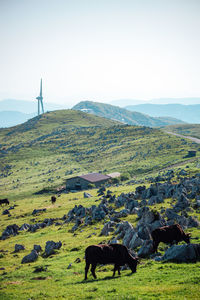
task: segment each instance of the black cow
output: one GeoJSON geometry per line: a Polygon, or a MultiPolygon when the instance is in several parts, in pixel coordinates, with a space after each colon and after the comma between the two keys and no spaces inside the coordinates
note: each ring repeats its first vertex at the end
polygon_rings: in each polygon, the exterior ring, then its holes
{"type": "Polygon", "coordinates": [[[6,197],[5,199],[0,199],[0,205],[5,204],[9,205],[9,201],[6,197]]]}
{"type": "Polygon", "coordinates": [[[54,196],[52,196],[51,199],[52,204],[54,204],[56,201],[56,197],[54,196]]]}
{"type": "Polygon", "coordinates": [[[126,264],[128,264],[133,273],[136,272],[137,262],[138,264],[138,258],[134,258],[128,251],[128,250],[125,245],[117,244],[101,244],[97,245],[92,245],[87,247],[85,251],[85,258],[86,262],[85,271],[85,280],[87,280],[87,274],[91,263],[91,271],[94,278],[96,279],[95,269],[96,269],[97,264],[114,264],[114,269],[113,276],[115,276],[115,272],[118,271],[119,276],[120,274],[120,266],[122,266],[126,264]]]}
{"type": "Polygon", "coordinates": [[[190,242],[190,234],[186,234],[183,230],[181,226],[178,224],[173,224],[175,225],[165,226],[161,227],[154,230],[151,234],[153,241],[153,252],[157,252],[157,249],[160,242],[167,243],[172,245],[174,241],[177,245],[179,241],[184,241],[189,244],[190,242]]]}

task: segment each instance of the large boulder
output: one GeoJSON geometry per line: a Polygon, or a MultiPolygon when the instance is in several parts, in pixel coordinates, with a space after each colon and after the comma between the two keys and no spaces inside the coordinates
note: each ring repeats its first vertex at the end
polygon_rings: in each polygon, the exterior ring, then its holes
{"type": "Polygon", "coordinates": [[[122,222],[117,224],[116,227],[117,228],[115,232],[115,234],[118,234],[117,239],[122,239],[128,231],[133,229],[133,226],[127,221],[122,221],[122,222]]]}
{"type": "Polygon", "coordinates": [[[55,250],[60,249],[62,245],[61,241],[57,242],[57,243],[53,241],[47,241],[45,246],[45,250],[44,257],[46,257],[50,256],[50,255],[55,253],[55,250]]]}
{"type": "Polygon", "coordinates": [[[137,233],[135,233],[132,238],[129,244],[129,248],[132,249],[134,249],[138,247],[143,245],[144,241],[139,237],[137,233]]]}
{"type": "Polygon", "coordinates": [[[138,254],[139,257],[143,257],[144,258],[150,256],[153,252],[153,241],[151,240],[146,240],[143,244],[141,248],[139,249],[138,254]]]}
{"type": "Polygon", "coordinates": [[[200,260],[200,244],[185,244],[183,245],[173,245],[172,247],[168,248],[164,255],[163,254],[162,260],[166,261],[181,262],[195,262],[199,260],[200,260]]]}
{"type": "Polygon", "coordinates": [[[148,227],[144,225],[142,225],[138,227],[138,231],[137,234],[138,232],[138,237],[142,239],[143,240],[149,240],[151,239],[151,235],[150,231],[148,227]]]}
{"type": "Polygon", "coordinates": [[[79,218],[77,218],[75,224],[72,228],[72,232],[76,231],[81,224],[82,224],[82,220],[79,218]]]}
{"type": "Polygon", "coordinates": [[[95,207],[92,211],[92,219],[98,221],[99,221],[105,218],[106,214],[106,213],[103,209],[102,207],[95,207]]]}
{"type": "Polygon", "coordinates": [[[179,212],[190,206],[190,204],[189,200],[184,193],[181,193],[178,198],[178,201],[174,207],[174,211],[176,212],[179,212]]]}
{"type": "Polygon", "coordinates": [[[124,245],[128,248],[130,248],[130,241],[131,241],[134,234],[135,234],[135,230],[133,228],[129,227],[128,229],[124,231],[125,233],[123,239],[123,245],[124,245]]]}
{"type": "Polygon", "coordinates": [[[100,236],[105,235],[103,236],[108,236],[110,232],[113,232],[114,230],[114,226],[115,228],[116,223],[112,221],[108,221],[110,222],[105,223],[103,228],[100,234],[100,236]]]}
{"type": "Polygon", "coordinates": [[[38,257],[38,255],[37,251],[33,250],[32,249],[31,253],[24,257],[21,262],[23,264],[24,263],[28,263],[36,261],[38,257]]]}
{"type": "Polygon", "coordinates": [[[17,234],[18,236],[18,232],[19,228],[18,225],[14,224],[12,225],[8,225],[2,234],[1,238],[0,239],[3,240],[7,239],[10,235],[16,236],[17,234]]]}
{"type": "Polygon", "coordinates": [[[199,227],[200,225],[200,223],[197,218],[196,218],[192,216],[191,216],[186,220],[188,221],[187,226],[190,227],[199,227]]]}

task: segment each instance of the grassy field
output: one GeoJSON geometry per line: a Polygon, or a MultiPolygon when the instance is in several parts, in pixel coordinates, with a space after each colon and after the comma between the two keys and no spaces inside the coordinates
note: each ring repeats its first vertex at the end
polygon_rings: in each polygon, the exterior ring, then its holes
{"type": "MultiPolygon", "coordinates": [[[[141,180],[148,186],[148,178],[157,175],[157,171],[175,164],[183,164],[180,168],[186,168],[190,177],[199,171],[199,153],[193,162],[188,162],[186,157],[188,149],[200,146],[183,139],[165,134],[159,130],[144,127],[122,126],[113,121],[105,120],[102,124],[102,119],[94,116],[72,111],[62,111],[45,114],[26,123],[12,128],[0,130],[0,149],[1,153],[0,162],[0,188],[1,198],[8,197],[11,205],[16,205],[14,209],[10,210],[11,216],[1,214],[6,207],[0,207],[0,235],[7,226],[13,224],[20,226],[25,223],[32,224],[36,222],[41,222],[46,218],[61,218],[76,205],[81,204],[87,208],[100,203],[96,188],[91,190],[92,198],[85,199],[82,192],[62,194],[52,206],[50,193],[36,194],[40,189],[55,187],[65,184],[65,179],[76,174],[92,171],[101,171],[108,172],[112,171],[129,172],[130,180],[141,180]],[[32,216],[32,210],[46,208],[45,212],[32,216]]],[[[112,266],[98,266],[97,271],[97,280],[94,280],[89,272],[88,281],[84,282],[84,250],[89,245],[108,241],[115,235],[99,236],[105,220],[87,226],[81,225],[75,233],[70,231],[74,223],[68,223],[46,227],[33,233],[24,231],[5,240],[0,240],[0,299],[33,299],[167,299],[199,299],[200,263],[182,264],[156,262],[150,259],[142,259],[135,274],[131,275],[130,269],[122,271],[120,276],[112,277],[112,266]],[[55,254],[47,258],[40,256],[36,262],[28,264],[21,264],[22,258],[32,250],[34,245],[41,245],[44,252],[45,245],[48,240],[62,241],[62,246],[55,254]],[[13,253],[15,244],[21,244],[25,245],[25,250],[18,253],[13,253]],[[37,267],[43,268],[42,272],[34,273],[37,267]],[[76,262],[76,258],[80,258],[80,263],[76,262]]],[[[137,185],[124,183],[117,186],[108,187],[116,196],[134,191],[137,185]]],[[[198,228],[190,228],[189,232],[196,238],[195,242],[200,244],[200,233],[198,228]]],[[[160,211],[162,207],[170,207],[172,201],[168,198],[164,204],[157,204],[151,208],[160,211]]],[[[127,220],[135,227],[137,219],[135,215],[130,215],[122,220],[127,220]]],[[[161,244],[161,253],[167,245],[161,244]]],[[[196,214],[193,210],[190,215],[196,214]]]]}
{"type": "MultiPolygon", "coordinates": [[[[73,223],[66,224],[59,226],[54,225],[39,230],[34,233],[24,232],[0,242],[0,263],[1,267],[0,274],[1,281],[0,294],[0,299],[113,299],[199,299],[200,263],[182,264],[156,262],[149,259],[142,259],[138,267],[137,273],[131,275],[131,270],[123,270],[121,276],[112,277],[112,266],[102,266],[97,268],[97,280],[94,280],[89,272],[88,281],[84,282],[84,250],[89,245],[109,241],[112,237],[112,233],[109,237],[99,236],[100,231],[103,227],[103,220],[90,226],[82,226],[73,234],[71,230],[73,223]],[[44,251],[45,244],[48,240],[52,240],[56,242],[61,241],[63,245],[57,253],[47,258],[43,258],[41,254],[36,262],[28,264],[21,264],[22,258],[30,252],[35,244],[40,245],[44,251]],[[14,247],[16,243],[25,245],[25,250],[18,253],[13,253],[14,247]],[[47,270],[39,273],[34,273],[35,267],[42,267],[47,270]],[[75,262],[77,258],[80,258],[80,263],[75,262]],[[68,269],[69,264],[73,265],[68,269]]],[[[11,211],[12,217],[4,216],[1,217],[1,232],[5,229],[7,225],[15,223],[20,226],[24,223],[33,223],[33,218],[32,211],[36,208],[45,208],[48,210],[34,217],[34,222],[38,222],[47,218],[60,218],[76,205],[81,204],[87,207],[97,203],[98,198],[96,188],[89,191],[93,196],[91,199],[85,199],[82,192],[66,194],[62,194],[53,206],[50,202],[50,195],[34,196],[26,198],[13,200],[13,204],[17,204],[16,208],[11,211]]],[[[126,193],[130,191],[134,191],[136,186],[130,185],[123,185],[119,187],[108,187],[118,196],[122,191],[126,193]]],[[[196,243],[200,242],[200,234],[198,229],[190,228],[191,235],[197,238],[196,243]]],[[[136,215],[130,215],[123,220],[127,220],[134,225],[136,224],[136,215]]],[[[162,208],[159,204],[152,208],[159,210],[162,208]]],[[[169,207],[168,200],[162,207],[169,207]]],[[[165,248],[165,244],[161,245],[161,249],[165,248]]]]}

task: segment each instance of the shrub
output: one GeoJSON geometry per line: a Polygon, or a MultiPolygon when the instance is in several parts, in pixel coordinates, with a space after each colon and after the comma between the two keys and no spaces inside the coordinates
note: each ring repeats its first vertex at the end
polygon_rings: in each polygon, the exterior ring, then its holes
{"type": "Polygon", "coordinates": [[[130,179],[130,174],[128,173],[123,173],[120,177],[121,181],[125,181],[130,179]]]}

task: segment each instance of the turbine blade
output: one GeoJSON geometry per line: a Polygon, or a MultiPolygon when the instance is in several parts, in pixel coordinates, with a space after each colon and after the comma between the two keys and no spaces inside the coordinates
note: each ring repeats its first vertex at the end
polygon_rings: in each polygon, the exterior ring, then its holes
{"type": "Polygon", "coordinates": [[[41,79],[40,92],[40,97],[42,97],[42,79],[41,79]]]}

